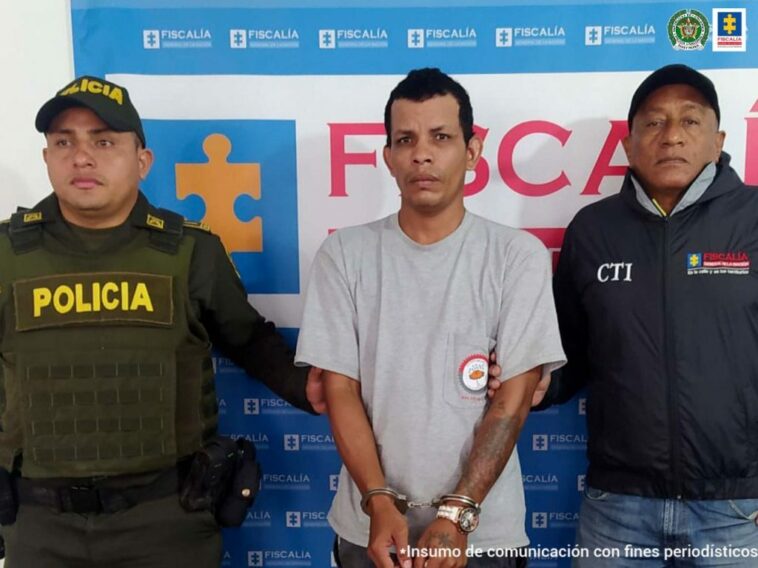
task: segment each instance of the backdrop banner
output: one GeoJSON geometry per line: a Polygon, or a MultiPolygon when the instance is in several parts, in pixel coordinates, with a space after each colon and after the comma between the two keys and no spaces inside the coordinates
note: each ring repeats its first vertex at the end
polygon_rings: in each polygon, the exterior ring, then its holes
{"type": "MultiPolygon", "coordinates": [[[[714,80],[720,96],[726,147],[739,174],[758,185],[758,54],[748,33],[758,13],[750,1],[565,1],[413,1],[71,0],[75,73],[100,75],[127,86],[143,118],[148,145],[156,152],[156,164],[142,189],[155,204],[207,223],[222,239],[238,269],[253,304],[295,342],[310,265],[317,248],[331,230],[374,220],[399,208],[398,190],[380,158],[384,142],[383,109],[390,90],[412,68],[436,66],[458,78],[471,95],[478,133],[485,139],[484,157],[466,181],[466,206],[475,213],[535,233],[557,257],[566,225],[579,209],[619,190],[626,163],[620,142],[627,133],[626,117],[632,92],[652,69],[677,61],[701,69],[714,80]]],[[[333,536],[326,519],[340,465],[327,420],[298,412],[220,356],[215,359],[222,431],[255,441],[264,470],[261,493],[242,528],[224,532],[224,567],[335,566],[331,553],[333,536]]],[[[519,442],[533,567],[565,567],[579,551],[573,546],[586,461],[585,399],[580,396],[566,405],[530,415],[519,442]]]]}

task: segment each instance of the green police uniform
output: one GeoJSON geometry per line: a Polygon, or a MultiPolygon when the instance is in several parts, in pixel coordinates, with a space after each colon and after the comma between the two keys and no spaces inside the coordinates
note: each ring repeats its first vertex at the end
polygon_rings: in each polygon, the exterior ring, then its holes
{"type": "Polygon", "coordinates": [[[62,217],[54,194],[31,210],[17,214],[0,228],[0,339],[4,376],[0,466],[19,472],[21,504],[16,523],[3,528],[8,553],[7,566],[217,566],[220,558],[220,533],[209,513],[186,513],[178,506],[176,465],[199,448],[217,429],[217,411],[211,357],[211,344],[298,408],[312,411],[305,397],[306,369],[293,367],[291,352],[273,326],[254,310],[218,237],[170,212],[153,208],[141,193],[126,223],[113,229],[89,230],[71,226],[62,217]]]}

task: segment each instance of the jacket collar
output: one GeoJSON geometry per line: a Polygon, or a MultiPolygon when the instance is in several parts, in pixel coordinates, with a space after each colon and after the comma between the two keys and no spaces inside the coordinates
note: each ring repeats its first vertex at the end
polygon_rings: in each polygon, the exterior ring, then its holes
{"type": "MultiPolygon", "coordinates": [[[[67,224],[61,213],[57,196],[53,192],[38,203],[32,210],[41,212],[44,220],[48,223],[62,222],[63,224],[67,224]]],[[[128,216],[126,222],[131,225],[140,227],[144,226],[150,206],[149,202],[142,192],[139,191],[135,204],[128,216]]]]}
{"type": "MultiPolygon", "coordinates": [[[[737,189],[743,185],[736,171],[730,165],[731,158],[728,153],[722,152],[719,160],[715,167],[715,176],[712,168],[705,166],[698,176],[686,190],[682,200],[673,211],[671,215],[675,215],[689,208],[712,200],[737,189]]],[[[648,196],[644,193],[640,196],[638,190],[643,189],[634,176],[631,169],[627,169],[621,191],[621,198],[630,206],[646,215],[660,217],[660,213],[656,210],[648,196]]]]}

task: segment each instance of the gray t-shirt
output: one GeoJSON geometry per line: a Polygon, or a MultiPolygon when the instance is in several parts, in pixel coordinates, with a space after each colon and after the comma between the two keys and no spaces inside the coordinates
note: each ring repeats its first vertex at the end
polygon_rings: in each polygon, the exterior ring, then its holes
{"type": "MultiPolygon", "coordinates": [[[[396,214],[369,224],[340,230],[327,237],[313,261],[295,362],[310,364],[360,380],[363,401],[375,438],[387,485],[415,500],[429,500],[454,489],[467,459],[477,425],[486,410],[487,356],[495,345],[504,381],[541,364],[546,373],[564,362],[551,288],[549,255],[543,245],[530,234],[495,223],[467,212],[460,226],[445,239],[430,245],[419,245],[401,231],[396,214]]],[[[525,507],[519,461],[515,449],[507,465],[483,503],[479,527],[469,538],[469,544],[480,547],[515,547],[529,544],[524,528],[525,507]]],[[[338,491],[328,516],[333,529],[345,540],[364,547],[368,544],[369,518],[360,510],[360,493],[343,466],[338,491]]],[[[436,513],[435,509],[414,509],[408,515],[411,543],[415,542],[436,513]]]]}

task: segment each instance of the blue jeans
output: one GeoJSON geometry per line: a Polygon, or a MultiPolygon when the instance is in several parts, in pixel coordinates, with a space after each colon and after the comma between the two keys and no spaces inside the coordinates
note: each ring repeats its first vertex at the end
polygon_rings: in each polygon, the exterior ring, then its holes
{"type": "Polygon", "coordinates": [[[641,568],[666,567],[758,567],[758,499],[720,500],[684,500],[649,498],[611,493],[587,487],[582,501],[578,531],[578,545],[587,549],[589,557],[575,561],[575,566],[582,568],[627,567],[641,568]]]}

